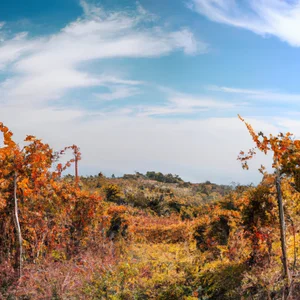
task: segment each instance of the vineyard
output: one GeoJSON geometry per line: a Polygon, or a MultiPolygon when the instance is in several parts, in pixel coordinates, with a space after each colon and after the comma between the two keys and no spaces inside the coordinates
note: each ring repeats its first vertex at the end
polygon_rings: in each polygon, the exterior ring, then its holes
{"type": "Polygon", "coordinates": [[[248,168],[247,162],[260,151],[273,156],[273,173],[267,173],[263,165],[260,170],[264,177],[258,186],[234,186],[218,185],[208,181],[200,184],[186,182],[177,175],[154,172],[127,174],[122,177],[107,177],[100,173],[95,176],[80,176],[81,151],[75,144],[56,152],[47,144],[33,136],[27,136],[22,145],[16,143],[10,130],[0,122],[0,129],[3,135],[3,144],[0,150],[0,299],[154,299],[170,300],[249,299],[300,299],[299,259],[300,201],[300,141],[295,139],[291,133],[266,136],[261,132],[257,134],[241,116],[254,142],[254,148],[238,155],[244,169],[248,168]],[[73,158],[64,164],[60,162],[68,151],[73,158]],[[70,169],[74,175],[64,175],[70,169]]]}

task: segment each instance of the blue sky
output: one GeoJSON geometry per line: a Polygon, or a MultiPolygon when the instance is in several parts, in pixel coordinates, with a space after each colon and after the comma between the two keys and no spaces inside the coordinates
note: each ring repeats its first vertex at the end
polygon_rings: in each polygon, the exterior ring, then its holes
{"type": "Polygon", "coordinates": [[[238,182],[243,183],[258,182],[260,178],[257,168],[261,163],[269,164],[268,157],[258,156],[250,171],[244,172],[236,160],[239,150],[251,147],[252,142],[243,125],[237,118],[238,113],[254,124],[255,129],[269,132],[290,131],[300,135],[299,109],[300,91],[298,75],[300,68],[300,1],[262,0],[239,1],[235,0],[142,0],[138,2],[127,0],[80,1],[76,0],[13,0],[0,2],[0,120],[12,129],[21,143],[24,134],[35,134],[51,144],[56,149],[75,143],[79,145],[83,154],[81,174],[95,174],[101,171],[108,175],[154,170],[181,175],[184,179],[196,182],[208,180],[220,183],[238,182]]]}

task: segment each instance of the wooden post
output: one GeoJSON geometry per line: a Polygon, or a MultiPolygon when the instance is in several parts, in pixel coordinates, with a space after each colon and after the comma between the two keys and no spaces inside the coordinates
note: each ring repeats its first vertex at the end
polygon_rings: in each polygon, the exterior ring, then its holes
{"type": "Polygon", "coordinates": [[[283,205],[282,197],[281,184],[281,179],[279,174],[277,173],[276,179],[276,183],[277,197],[279,211],[280,229],[281,248],[282,250],[282,260],[284,272],[284,276],[287,281],[287,285],[288,289],[289,289],[291,282],[291,276],[289,270],[287,254],[286,247],[285,226],[284,210],[283,205]]]}
{"type": "Polygon", "coordinates": [[[14,214],[15,224],[18,240],[19,248],[18,253],[19,251],[18,264],[18,276],[19,278],[22,276],[23,258],[22,259],[23,254],[22,239],[21,229],[19,221],[18,212],[18,208],[17,189],[17,172],[15,172],[14,175],[14,214]]]}
{"type": "Polygon", "coordinates": [[[76,147],[74,151],[75,161],[75,182],[77,188],[78,186],[79,181],[78,172],[78,148],[76,147]]]}

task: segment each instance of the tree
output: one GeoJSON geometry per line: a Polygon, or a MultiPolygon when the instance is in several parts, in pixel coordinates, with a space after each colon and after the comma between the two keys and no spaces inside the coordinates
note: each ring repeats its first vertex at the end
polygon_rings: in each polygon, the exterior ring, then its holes
{"type": "Polygon", "coordinates": [[[23,259],[34,260],[39,257],[42,252],[51,251],[57,246],[65,248],[68,253],[74,254],[80,243],[86,244],[87,237],[92,232],[96,232],[100,220],[101,198],[97,195],[78,189],[78,163],[80,156],[79,148],[75,145],[65,148],[61,152],[55,153],[49,145],[30,135],[25,138],[25,146],[22,148],[12,140],[13,133],[0,122],[0,131],[3,135],[3,145],[0,149],[0,264],[3,258],[7,260],[14,256],[15,266],[19,279],[22,275],[23,259]],[[66,180],[60,178],[63,171],[73,163],[75,163],[75,183],[71,183],[66,180]],[[64,165],[58,164],[56,170],[53,166],[59,158],[67,149],[73,149],[74,158],[64,165]]]}
{"type": "Polygon", "coordinates": [[[67,164],[62,168],[60,164],[60,172],[61,172],[71,165],[71,163],[75,162],[74,163],[75,169],[75,183],[77,188],[79,183],[78,167],[78,163],[80,159],[81,161],[81,154],[80,149],[78,146],[74,145],[70,146],[68,146],[64,148],[64,149],[60,151],[60,155],[65,154],[65,152],[69,149],[71,149],[73,154],[74,158],[67,162],[67,164]]]}
{"type": "MultiPolygon", "coordinates": [[[[281,246],[282,254],[282,261],[284,272],[284,276],[286,280],[288,290],[291,282],[291,277],[289,269],[286,245],[284,209],[282,195],[281,182],[283,177],[293,177],[295,180],[295,185],[297,189],[297,177],[300,171],[300,140],[293,139],[293,135],[289,132],[285,134],[281,133],[274,137],[271,133],[269,137],[260,132],[256,134],[251,125],[244,120],[241,116],[239,116],[240,120],[244,122],[256,146],[248,151],[248,153],[241,151],[238,160],[241,160],[243,169],[248,169],[247,161],[254,157],[256,153],[256,149],[266,154],[272,151],[273,157],[273,161],[272,166],[275,170],[274,174],[277,197],[277,201],[279,213],[281,246]]],[[[259,171],[265,175],[266,175],[264,166],[262,166],[259,171]]]]}
{"type": "Polygon", "coordinates": [[[270,263],[270,259],[272,250],[272,244],[274,229],[274,224],[278,223],[278,218],[274,208],[276,208],[276,201],[268,185],[263,182],[261,184],[254,188],[249,189],[242,203],[242,223],[245,231],[245,235],[250,239],[252,250],[248,262],[250,266],[255,264],[266,265],[266,257],[270,263]]]}
{"type": "Polygon", "coordinates": [[[12,140],[13,133],[2,123],[0,123],[0,130],[3,134],[4,139],[3,141],[5,146],[0,148],[0,180],[2,187],[5,187],[7,197],[13,200],[13,215],[18,244],[18,249],[16,257],[16,265],[18,269],[18,276],[22,277],[23,245],[23,241],[19,217],[18,197],[24,195],[26,196],[42,186],[47,175],[48,170],[51,166],[54,158],[52,151],[48,145],[43,143],[39,140],[32,136],[27,136],[24,141],[29,144],[22,148],[12,140]]]}

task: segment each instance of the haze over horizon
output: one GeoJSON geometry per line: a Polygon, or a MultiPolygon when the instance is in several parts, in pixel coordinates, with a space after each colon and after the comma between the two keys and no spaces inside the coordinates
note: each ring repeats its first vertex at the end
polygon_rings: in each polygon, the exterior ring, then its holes
{"type": "Polygon", "coordinates": [[[177,174],[186,181],[197,182],[209,181],[222,184],[237,182],[243,184],[258,183],[261,177],[257,169],[262,164],[270,165],[268,159],[262,155],[257,156],[246,173],[236,159],[240,150],[246,150],[254,146],[244,125],[236,116],[241,115],[258,131],[275,134],[288,131],[300,136],[299,110],[300,106],[300,89],[298,75],[300,64],[300,37],[297,30],[300,25],[300,1],[226,0],[145,0],[137,1],[31,0],[12,0],[0,3],[0,92],[1,98],[0,120],[14,132],[17,141],[21,143],[26,134],[33,134],[47,142],[56,150],[72,144],[79,145],[83,158],[80,164],[80,173],[84,175],[102,172],[109,176],[113,173],[117,176],[127,173],[153,171],[177,174]]]}

